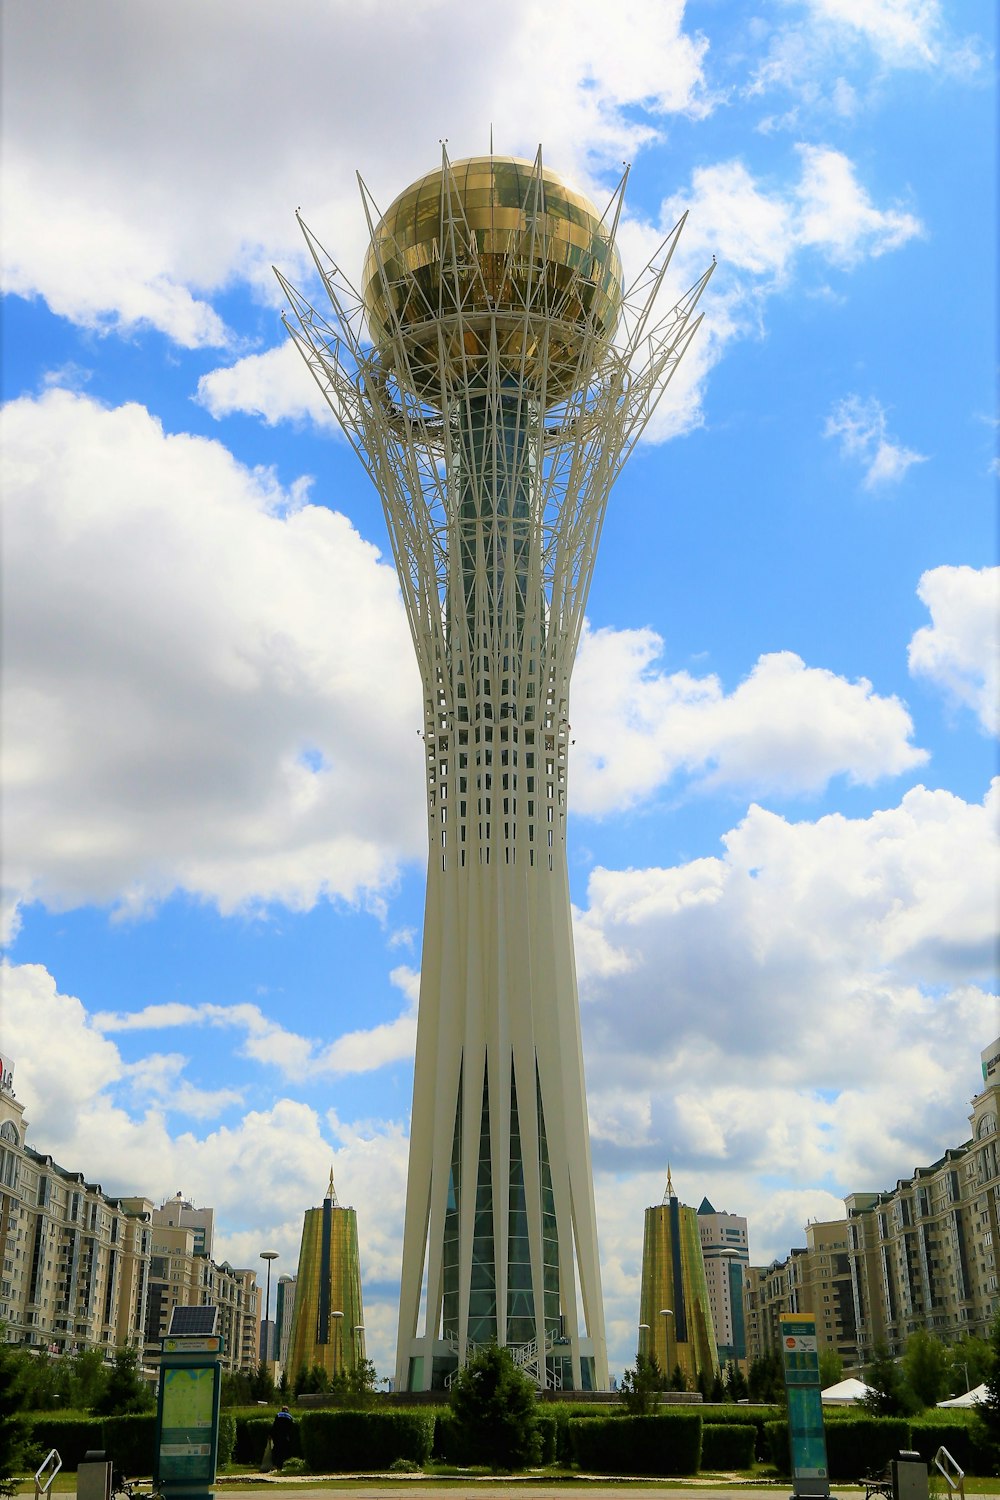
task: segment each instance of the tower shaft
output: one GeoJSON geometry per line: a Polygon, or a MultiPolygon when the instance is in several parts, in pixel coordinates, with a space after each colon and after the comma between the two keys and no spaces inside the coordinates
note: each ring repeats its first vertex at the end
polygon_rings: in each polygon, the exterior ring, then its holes
{"type": "Polygon", "coordinates": [[[534,166],[504,158],[449,164],[405,191],[377,225],[365,197],[372,234],[362,299],[308,230],[303,231],[334,308],[328,323],[280,276],[297,325],[285,324],[380,493],[422,679],[429,853],[395,1381],[400,1389],[440,1389],[479,1343],[499,1341],[540,1386],[606,1389],[608,1376],[566,854],[568,707],[570,677],[609,489],[698,325],[693,315],[708,272],[664,318],[655,311],[682,220],[632,288],[623,294],[613,236],[624,180],[604,217],[542,167],[540,152],[534,166]]]}

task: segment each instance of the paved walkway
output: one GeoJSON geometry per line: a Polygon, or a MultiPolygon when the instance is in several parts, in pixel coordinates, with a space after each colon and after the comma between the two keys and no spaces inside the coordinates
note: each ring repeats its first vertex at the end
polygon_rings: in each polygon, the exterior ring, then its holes
{"type": "MultiPolygon", "coordinates": [[[[425,1480],[410,1475],[386,1476],[333,1475],[322,1478],[311,1476],[296,1480],[291,1476],[270,1482],[260,1480],[217,1482],[216,1491],[220,1496],[243,1500],[275,1500],[282,1488],[303,1500],[330,1493],[359,1500],[486,1500],[486,1496],[504,1497],[521,1493],[528,1500],[568,1500],[582,1492],[590,1500],[653,1500],[664,1500],[665,1493],[688,1496],[692,1500],[732,1500],[758,1492],[768,1500],[788,1500],[791,1485],[738,1481],[727,1487],[712,1481],[685,1481],[575,1476],[572,1480],[556,1481],[530,1477],[478,1478],[457,1478],[446,1481],[434,1475],[425,1480]]],[[[836,1486],[831,1492],[832,1500],[859,1500],[859,1486],[836,1486]]],[[[996,1495],[980,1495],[968,1490],[964,1500],[997,1500],[996,1495]]]]}

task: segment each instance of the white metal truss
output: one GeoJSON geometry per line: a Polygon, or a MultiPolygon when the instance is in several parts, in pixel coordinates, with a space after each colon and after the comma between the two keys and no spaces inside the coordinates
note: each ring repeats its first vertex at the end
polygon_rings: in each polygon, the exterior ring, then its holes
{"type": "MultiPolygon", "coordinates": [[[[540,1384],[581,1386],[585,1360],[597,1388],[607,1388],[607,1367],[566,859],[566,817],[569,685],[608,494],[700,323],[696,308],[712,268],[665,314],[659,296],[684,223],[683,217],[621,299],[616,331],[594,315],[592,268],[547,276],[546,182],[539,150],[521,230],[489,257],[476,242],[447,152],[443,152],[435,284],[410,269],[360,183],[374,247],[374,276],[359,294],[305,224],[301,228],[332,305],[321,315],[278,273],[291,310],[285,325],[380,494],[422,677],[430,849],[406,1208],[396,1385],[431,1387],[434,1363],[454,1349],[460,1365],[482,1331],[473,1281],[491,1274],[496,1336],[540,1384]],[[528,1278],[533,1325],[528,1335],[516,1314],[528,1278]],[[514,1201],[523,1205],[526,1236],[510,1235],[514,1201]],[[484,1271],[481,1244],[492,1215],[491,1266],[484,1271]],[[422,1288],[427,1299],[424,1328],[417,1331],[422,1288]],[[526,1240],[531,1272],[516,1268],[526,1240]]],[[[601,223],[610,243],[620,214],[626,172],[601,223]]]]}

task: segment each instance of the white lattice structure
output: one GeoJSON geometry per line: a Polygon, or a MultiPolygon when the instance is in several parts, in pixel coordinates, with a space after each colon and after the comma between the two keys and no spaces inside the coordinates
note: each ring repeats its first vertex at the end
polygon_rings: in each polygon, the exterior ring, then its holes
{"type": "Polygon", "coordinates": [[[614,242],[625,177],[603,217],[541,164],[489,156],[452,164],[443,151],[442,167],[403,193],[380,220],[362,183],[371,241],[359,294],[303,224],[303,231],[333,307],[323,318],[281,277],[295,319],[285,323],[381,496],[422,677],[430,845],[397,1348],[397,1389],[442,1387],[473,1346],[496,1338],[543,1387],[607,1388],[607,1365],[566,857],[569,684],[608,493],[701,319],[693,315],[710,270],[665,317],[657,299],[683,220],[627,292],[614,242]]]}

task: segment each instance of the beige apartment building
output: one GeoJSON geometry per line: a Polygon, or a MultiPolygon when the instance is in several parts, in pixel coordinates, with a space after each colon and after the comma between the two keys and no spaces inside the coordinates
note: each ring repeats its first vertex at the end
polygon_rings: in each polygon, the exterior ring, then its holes
{"type": "Polygon", "coordinates": [[[146,1365],[158,1364],[161,1340],[168,1331],[173,1308],[179,1305],[214,1305],[219,1309],[218,1329],[223,1341],[223,1367],[230,1371],[251,1370],[258,1364],[260,1301],[255,1269],[235,1269],[226,1262],[217,1264],[213,1259],[214,1210],[196,1208],[179,1193],[152,1211],[152,1241],[146,1318],[144,1328],[146,1365]]]}
{"type": "Polygon", "coordinates": [[[106,1195],[101,1187],[27,1146],[24,1107],[13,1094],[13,1064],[0,1059],[0,1322],[6,1326],[6,1339],[59,1354],[95,1347],[111,1352],[118,1347],[140,1343],[146,1306],[152,1202],[142,1198],[123,1200],[106,1195]]]}
{"type": "Polygon", "coordinates": [[[779,1318],[789,1312],[814,1314],[820,1346],[835,1350],[848,1369],[856,1365],[858,1344],[854,1308],[847,1220],[812,1222],[806,1226],[806,1247],[793,1249],[785,1260],[777,1260],[767,1267],[748,1267],[744,1287],[744,1308],[748,1361],[780,1351],[779,1318]]]}
{"type": "Polygon", "coordinates": [[[998,1116],[1000,1112],[1000,1038],[982,1051],[982,1087],[972,1100],[971,1138],[883,1192],[856,1192],[845,1197],[846,1220],[806,1226],[807,1245],[768,1267],[748,1268],[744,1302],[749,1360],[777,1349],[777,1320],[783,1311],[814,1312],[821,1346],[836,1349],[849,1371],[862,1372],[876,1345],[885,1344],[893,1356],[901,1355],[911,1334],[922,1328],[951,1343],[968,1334],[985,1337],[999,1305],[997,1251],[1000,1234],[1000,1161],[998,1157],[998,1116]]]}

